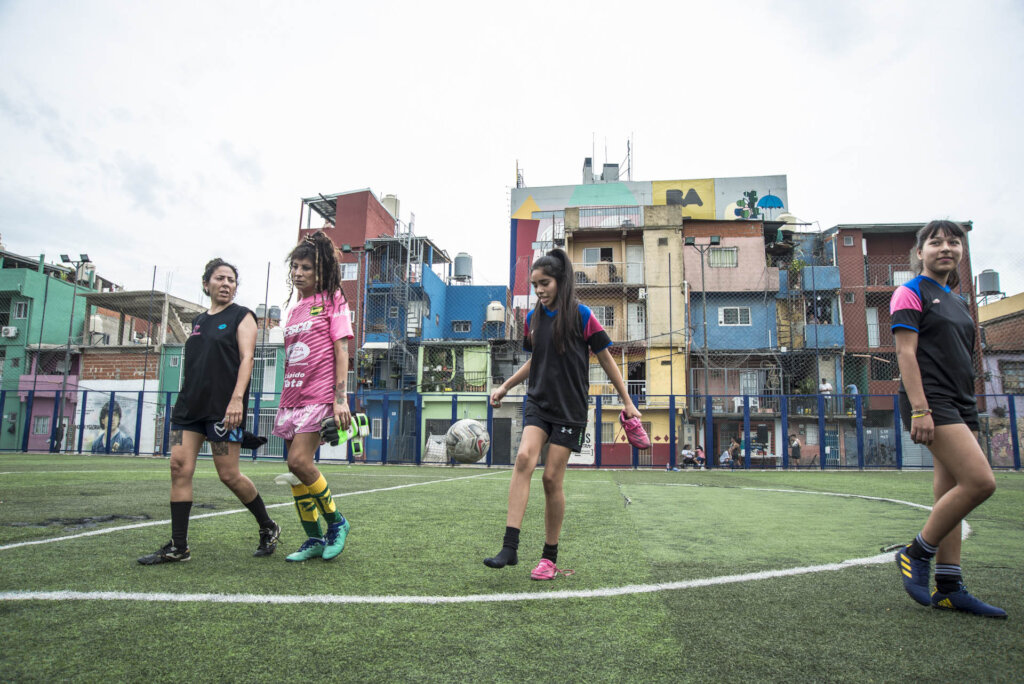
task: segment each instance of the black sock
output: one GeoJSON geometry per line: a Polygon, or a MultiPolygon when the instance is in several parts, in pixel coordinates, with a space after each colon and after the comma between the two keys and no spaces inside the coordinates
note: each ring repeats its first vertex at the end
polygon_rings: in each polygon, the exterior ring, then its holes
{"type": "Polygon", "coordinates": [[[555,564],[557,560],[558,549],[558,545],[545,543],[542,552],[542,559],[547,559],[555,564]]]}
{"type": "Polygon", "coordinates": [[[520,529],[507,526],[501,551],[495,556],[484,560],[485,565],[494,568],[501,568],[507,565],[516,565],[518,561],[517,552],[519,541],[519,537],[520,529]]]}
{"type": "Polygon", "coordinates": [[[907,555],[918,560],[931,560],[937,551],[937,547],[930,545],[919,533],[913,541],[907,551],[907,555]]]}
{"type": "Polygon", "coordinates": [[[961,567],[958,565],[936,563],[935,574],[936,585],[939,592],[945,594],[949,594],[958,591],[962,580],[961,567]]]}
{"type": "Polygon", "coordinates": [[[183,549],[187,547],[187,539],[190,510],[192,506],[192,501],[176,502],[172,501],[170,504],[171,510],[172,534],[172,543],[175,547],[183,549]]]}
{"type": "Polygon", "coordinates": [[[272,520],[269,516],[261,496],[257,493],[256,497],[251,501],[245,505],[255,517],[260,527],[263,528],[268,527],[272,520]]]}

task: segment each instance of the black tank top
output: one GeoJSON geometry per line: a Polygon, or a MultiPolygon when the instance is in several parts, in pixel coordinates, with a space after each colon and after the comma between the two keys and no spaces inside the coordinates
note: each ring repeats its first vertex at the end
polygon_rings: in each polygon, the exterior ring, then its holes
{"type": "MultiPolygon", "coordinates": [[[[172,413],[172,421],[180,424],[204,421],[219,421],[223,419],[237,381],[240,364],[240,355],[237,340],[237,329],[246,316],[255,316],[251,310],[236,304],[232,304],[214,316],[205,312],[198,315],[193,321],[191,334],[186,342],[182,386],[172,413]]],[[[243,416],[247,409],[249,388],[247,383],[243,397],[243,416]]]]}

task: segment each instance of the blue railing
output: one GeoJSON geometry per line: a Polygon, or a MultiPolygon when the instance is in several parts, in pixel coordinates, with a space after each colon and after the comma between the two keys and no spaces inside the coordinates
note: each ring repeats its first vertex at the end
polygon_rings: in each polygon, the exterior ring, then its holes
{"type": "MultiPolygon", "coordinates": [[[[651,449],[641,451],[629,446],[617,422],[621,405],[616,395],[591,395],[589,422],[583,450],[571,457],[571,467],[671,468],[680,466],[680,454],[686,444],[706,448],[706,468],[929,469],[932,457],[925,447],[913,443],[903,429],[896,395],[789,395],[767,394],[662,395],[640,394],[633,396],[653,441],[651,449]],[[789,445],[794,434],[799,442],[799,452],[789,445]],[[740,444],[730,449],[731,437],[740,444]]],[[[61,429],[61,392],[0,390],[0,452],[50,452],[169,456],[170,414],[177,392],[68,391],[62,416],[68,428],[61,429]]],[[[480,465],[512,464],[520,438],[525,395],[510,396],[498,410],[490,406],[486,392],[444,393],[425,403],[423,394],[396,391],[362,391],[350,397],[351,409],[368,413],[372,431],[360,460],[382,463],[448,462],[436,457],[437,440],[427,444],[432,432],[443,433],[445,424],[463,416],[480,420],[492,436],[490,449],[480,465]]],[[[993,469],[1021,469],[1023,395],[995,394],[978,396],[981,413],[979,442],[993,469]]],[[[269,439],[269,443],[245,456],[275,459],[287,457],[284,441],[271,435],[279,394],[251,393],[246,428],[269,439]]],[[[318,458],[352,462],[355,456],[347,445],[321,448],[318,458]]]]}

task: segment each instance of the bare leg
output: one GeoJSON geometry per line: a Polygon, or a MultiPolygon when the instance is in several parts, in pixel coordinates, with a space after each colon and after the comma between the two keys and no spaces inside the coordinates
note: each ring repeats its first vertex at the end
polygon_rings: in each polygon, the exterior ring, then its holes
{"type": "MultiPolygon", "coordinates": [[[[940,564],[949,564],[960,565],[962,524],[958,523],[939,543],[935,561],[940,564]]],[[[938,501],[950,490],[957,485],[952,475],[938,459],[934,459],[934,476],[933,487],[934,501],[938,501]]]]}
{"type": "Polygon", "coordinates": [[[545,542],[555,546],[558,542],[565,512],[565,497],[563,487],[564,476],[571,451],[565,447],[553,444],[549,446],[548,456],[542,480],[545,493],[545,542]]]}
{"type": "MultiPolygon", "coordinates": [[[[922,532],[922,536],[931,543],[947,543],[947,536],[959,528],[961,520],[995,491],[996,483],[991,469],[977,441],[967,426],[963,424],[936,426],[934,440],[929,449],[942,468],[942,481],[936,484],[936,491],[945,487],[950,479],[956,483],[938,498],[922,532]]],[[[951,562],[953,546],[943,555],[943,562],[951,562]]],[[[959,559],[959,535],[956,542],[948,542],[955,545],[955,557],[959,559]]],[[[937,468],[935,478],[941,477],[937,468]]]]}
{"type": "Polygon", "coordinates": [[[314,484],[322,476],[314,461],[314,455],[320,444],[320,433],[298,433],[288,445],[288,454],[287,461],[290,472],[296,476],[303,484],[308,486],[314,484]]]}
{"type": "Polygon", "coordinates": [[[531,481],[543,444],[547,442],[548,436],[541,428],[534,426],[526,426],[523,432],[510,484],[506,525],[510,527],[521,528],[529,496],[531,481]]]}
{"type": "Polygon", "coordinates": [[[201,433],[185,430],[172,430],[170,435],[171,447],[170,467],[171,475],[171,483],[170,502],[176,502],[193,501],[193,476],[199,451],[205,438],[201,433]]]}
{"type": "Polygon", "coordinates": [[[221,481],[230,489],[243,504],[251,503],[256,497],[258,492],[255,486],[249,478],[240,472],[239,466],[240,444],[225,442],[212,442],[211,447],[214,463],[221,481]]]}

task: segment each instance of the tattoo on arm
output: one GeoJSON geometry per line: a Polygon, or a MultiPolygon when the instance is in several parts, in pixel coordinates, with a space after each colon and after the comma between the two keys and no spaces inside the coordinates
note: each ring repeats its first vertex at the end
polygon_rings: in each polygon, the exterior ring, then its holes
{"type": "Polygon", "coordinates": [[[335,387],[335,402],[340,404],[341,403],[345,403],[346,399],[346,382],[338,382],[335,387]]]}
{"type": "Polygon", "coordinates": [[[229,446],[228,442],[211,442],[211,450],[213,456],[221,456],[229,454],[229,446]]]}
{"type": "Polygon", "coordinates": [[[183,430],[172,430],[170,434],[170,442],[171,446],[179,446],[183,444],[183,430]]]}

